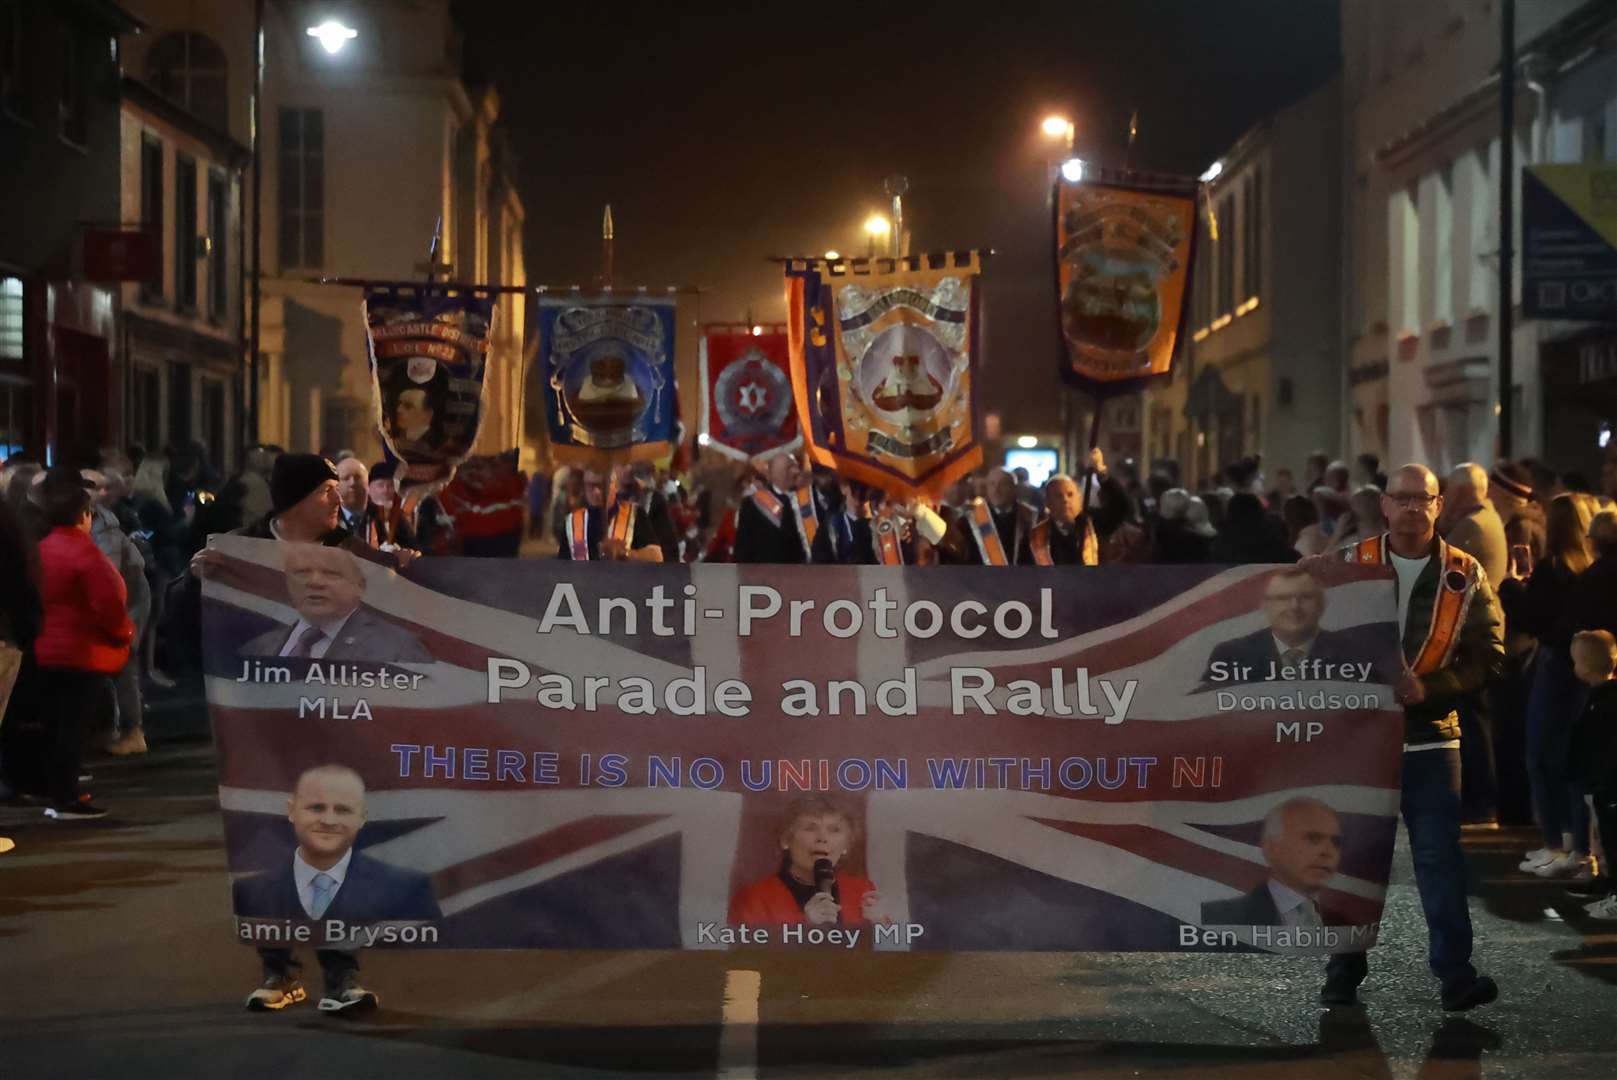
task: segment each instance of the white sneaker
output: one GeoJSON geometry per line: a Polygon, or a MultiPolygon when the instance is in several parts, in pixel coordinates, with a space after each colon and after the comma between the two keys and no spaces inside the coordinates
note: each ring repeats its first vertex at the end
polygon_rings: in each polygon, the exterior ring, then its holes
{"type": "Polygon", "coordinates": [[[1574,853],[1566,853],[1558,858],[1532,868],[1530,872],[1542,878],[1559,880],[1586,881],[1592,877],[1592,860],[1587,856],[1580,856],[1574,853]]]}
{"type": "Polygon", "coordinates": [[[1617,920],[1617,895],[1613,895],[1587,907],[1586,911],[1591,918],[1602,920],[1617,920]]]}
{"type": "Polygon", "coordinates": [[[1519,866],[1520,870],[1530,872],[1541,866],[1564,856],[1566,852],[1555,849],[1541,848],[1527,852],[1519,866]]]}

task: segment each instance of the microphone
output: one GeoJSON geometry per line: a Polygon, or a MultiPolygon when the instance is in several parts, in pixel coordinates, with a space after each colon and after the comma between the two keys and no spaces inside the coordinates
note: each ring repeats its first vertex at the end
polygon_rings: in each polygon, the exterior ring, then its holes
{"type": "Polygon", "coordinates": [[[817,890],[829,894],[834,886],[835,880],[834,866],[830,859],[822,858],[815,861],[813,868],[815,886],[817,890]]]}

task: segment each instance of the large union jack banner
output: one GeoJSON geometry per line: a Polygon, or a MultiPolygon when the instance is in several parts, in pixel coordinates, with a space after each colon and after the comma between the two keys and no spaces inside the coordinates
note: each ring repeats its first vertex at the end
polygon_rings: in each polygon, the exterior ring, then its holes
{"type": "Polygon", "coordinates": [[[215,536],[220,568],[204,586],[208,681],[239,936],[245,941],[516,948],[727,948],[745,945],[891,949],[1356,951],[1374,943],[1393,848],[1402,726],[1389,690],[1398,673],[1392,580],[1382,567],[1335,567],[1329,584],[1277,567],[954,568],[674,566],[422,558],[401,574],[338,549],[215,536]]]}

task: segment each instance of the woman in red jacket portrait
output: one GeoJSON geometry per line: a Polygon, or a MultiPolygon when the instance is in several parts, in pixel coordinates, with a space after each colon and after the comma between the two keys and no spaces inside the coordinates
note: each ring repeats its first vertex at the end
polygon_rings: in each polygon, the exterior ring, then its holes
{"type": "Polygon", "coordinates": [[[796,925],[858,927],[891,920],[880,912],[880,895],[871,880],[837,869],[856,838],[856,826],[851,814],[838,802],[824,795],[809,795],[791,802],[782,816],[779,837],[781,859],[778,871],[740,888],[731,898],[728,916],[730,925],[796,925]]]}

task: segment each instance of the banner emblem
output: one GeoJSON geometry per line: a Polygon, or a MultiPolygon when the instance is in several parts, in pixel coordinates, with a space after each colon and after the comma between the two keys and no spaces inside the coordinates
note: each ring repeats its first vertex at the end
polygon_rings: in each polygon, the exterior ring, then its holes
{"type": "Polygon", "coordinates": [[[702,414],[708,448],[735,459],[748,461],[794,450],[801,444],[789,373],[788,340],[783,327],[754,336],[750,326],[715,324],[705,327],[700,344],[700,366],[704,400],[702,414]]]}
{"type": "Polygon", "coordinates": [[[800,417],[815,461],[900,497],[935,495],[982,461],[975,428],[973,381],[976,356],[975,290],[978,262],[974,254],[949,258],[922,257],[915,266],[880,274],[828,272],[824,265],[788,270],[792,370],[800,417]]]}
{"type": "Polygon", "coordinates": [[[403,462],[398,474],[401,487],[442,486],[471,451],[480,427],[483,390],[494,314],[494,296],[455,285],[379,286],[366,289],[362,307],[366,324],[373,395],[373,416],[388,459],[403,462]]]}
{"type": "Polygon", "coordinates": [[[547,395],[546,408],[552,446],[558,461],[603,463],[612,459],[648,459],[668,454],[674,435],[673,303],[635,302],[576,298],[540,301],[540,329],[547,395]]]}
{"type": "Polygon", "coordinates": [[[1129,383],[1168,374],[1181,335],[1194,233],[1195,188],[1164,191],[1100,183],[1063,184],[1058,185],[1056,235],[1060,325],[1068,356],[1061,373],[1068,382],[1088,392],[1127,390],[1129,383]]]}

